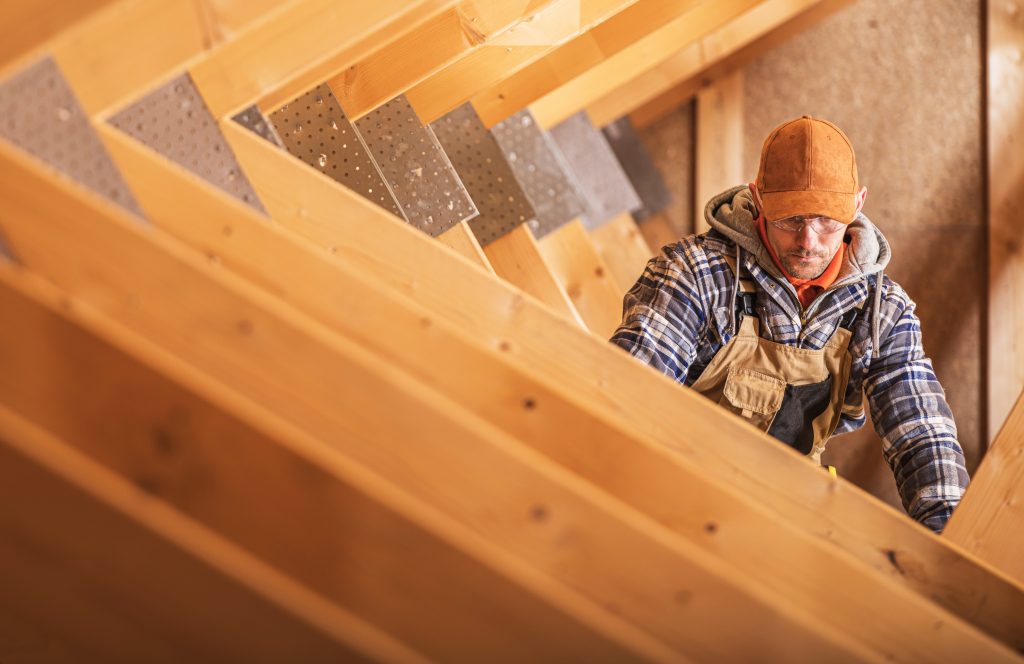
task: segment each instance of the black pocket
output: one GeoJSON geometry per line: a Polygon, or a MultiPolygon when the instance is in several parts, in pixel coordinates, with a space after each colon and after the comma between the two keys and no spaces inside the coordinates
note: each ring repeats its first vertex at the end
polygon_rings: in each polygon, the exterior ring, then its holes
{"type": "Polygon", "coordinates": [[[832,377],[830,374],[823,382],[796,386],[786,385],[782,403],[768,432],[772,436],[796,449],[806,455],[810,453],[814,442],[813,421],[823,413],[829,405],[832,389],[832,377]]]}

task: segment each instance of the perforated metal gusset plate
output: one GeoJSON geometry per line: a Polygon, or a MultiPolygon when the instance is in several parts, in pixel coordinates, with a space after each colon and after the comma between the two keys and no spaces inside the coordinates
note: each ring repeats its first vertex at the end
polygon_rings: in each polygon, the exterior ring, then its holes
{"type": "Polygon", "coordinates": [[[481,214],[468,223],[481,245],[486,245],[511,231],[519,225],[535,218],[535,212],[493,135],[485,127],[471,104],[467,102],[430,125],[481,214]]]}
{"type": "Polygon", "coordinates": [[[642,203],[603,135],[592,126],[585,112],[580,112],[552,128],[550,133],[580,186],[580,193],[586,208],[584,223],[590,229],[596,228],[618,214],[638,208],[642,203]]]}
{"type": "Polygon", "coordinates": [[[602,131],[623,169],[641,200],[641,206],[633,211],[633,216],[637,221],[641,221],[663,210],[671,204],[672,197],[665,182],[650,155],[637,134],[627,115],[605,126],[602,131]]]}
{"type": "Polygon", "coordinates": [[[46,163],[59,172],[139,217],[144,216],[134,197],[92,125],[57,66],[51,58],[47,57],[18,72],[0,85],[0,136],[46,163]]]}
{"type": "Polygon", "coordinates": [[[264,208],[219,129],[217,122],[210,113],[188,74],[184,74],[141,98],[109,119],[110,124],[214,185],[264,213],[264,208]]]}
{"type": "Polygon", "coordinates": [[[370,158],[366,147],[348,119],[327,84],[321,84],[271,114],[270,119],[281,138],[286,149],[293,155],[398,217],[404,218],[391,192],[384,182],[377,166],[370,158]]]}
{"type": "Polygon", "coordinates": [[[519,183],[525,192],[536,213],[536,219],[531,221],[531,227],[538,239],[575,218],[583,215],[585,208],[577,193],[577,185],[572,182],[565,163],[550,137],[540,129],[529,110],[522,110],[493,127],[491,131],[506,157],[519,183]]]}
{"type": "Polygon", "coordinates": [[[467,221],[477,216],[478,210],[430,128],[422,125],[404,95],[391,100],[355,122],[355,126],[369,150],[372,159],[376,162],[409,223],[434,237],[461,221],[467,221]]]}
{"type": "Polygon", "coordinates": [[[283,143],[272,125],[264,115],[257,105],[252,105],[234,116],[232,120],[268,141],[279,147],[284,147],[283,143]]]}

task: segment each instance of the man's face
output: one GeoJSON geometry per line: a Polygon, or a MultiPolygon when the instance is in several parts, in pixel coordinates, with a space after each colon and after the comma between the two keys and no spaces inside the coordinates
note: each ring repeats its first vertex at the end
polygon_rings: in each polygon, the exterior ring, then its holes
{"type": "Polygon", "coordinates": [[[842,243],[846,226],[828,218],[800,217],[791,217],[780,222],[766,222],[766,235],[782,264],[790,275],[799,279],[813,279],[821,275],[829,265],[842,243]],[[783,230],[785,229],[799,226],[799,230],[783,230]]]}

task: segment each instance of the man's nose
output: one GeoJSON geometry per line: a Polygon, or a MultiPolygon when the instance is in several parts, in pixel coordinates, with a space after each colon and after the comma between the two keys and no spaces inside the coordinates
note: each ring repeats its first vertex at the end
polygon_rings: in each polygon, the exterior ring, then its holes
{"type": "Polygon", "coordinates": [[[813,247],[817,239],[817,234],[812,230],[810,226],[805,224],[797,234],[797,241],[800,247],[813,247]]]}

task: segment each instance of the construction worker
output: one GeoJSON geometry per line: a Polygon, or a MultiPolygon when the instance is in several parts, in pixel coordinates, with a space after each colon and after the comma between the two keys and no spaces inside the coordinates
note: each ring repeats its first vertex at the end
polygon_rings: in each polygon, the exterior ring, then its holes
{"type": "Polygon", "coordinates": [[[611,341],[642,361],[695,390],[817,462],[831,436],[855,430],[865,423],[864,394],[907,514],[936,532],[941,532],[969,482],[953,416],[924,349],[914,303],[900,286],[882,274],[891,257],[889,243],[861,211],[867,194],[859,183],[854,150],[847,136],[830,122],[805,116],[779,125],[764,141],[756,182],[720,193],[707,203],[704,214],[711,230],[664,247],[624,298],[623,320],[611,341]]]}

